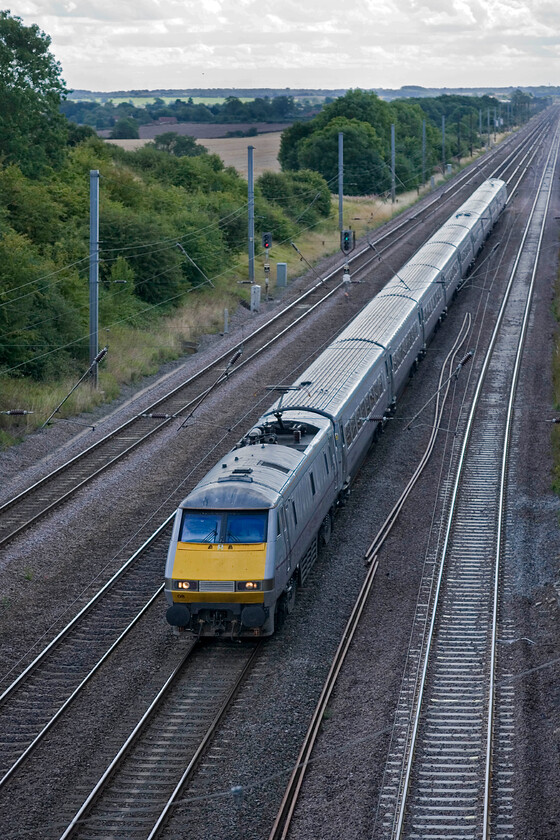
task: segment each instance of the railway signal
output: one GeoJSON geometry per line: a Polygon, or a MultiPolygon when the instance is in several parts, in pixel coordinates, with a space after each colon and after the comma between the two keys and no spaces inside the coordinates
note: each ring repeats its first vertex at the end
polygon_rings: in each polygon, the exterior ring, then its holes
{"type": "Polygon", "coordinates": [[[271,248],[272,242],[272,233],[270,232],[266,232],[262,234],[262,245],[266,252],[267,251],[271,248]]]}
{"type": "Polygon", "coordinates": [[[341,249],[344,253],[348,253],[354,250],[355,244],[355,231],[350,229],[346,229],[341,231],[341,235],[340,244],[341,249]]]}

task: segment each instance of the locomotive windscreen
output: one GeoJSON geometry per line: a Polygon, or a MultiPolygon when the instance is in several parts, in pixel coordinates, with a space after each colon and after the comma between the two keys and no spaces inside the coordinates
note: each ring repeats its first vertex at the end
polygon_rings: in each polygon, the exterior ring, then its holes
{"type": "Polygon", "coordinates": [[[246,544],[266,542],[268,511],[260,511],[214,512],[187,510],[183,513],[180,535],[180,542],[201,543],[239,543],[246,544]]]}
{"type": "Polygon", "coordinates": [[[206,542],[213,543],[220,542],[221,514],[205,512],[196,512],[184,511],[182,523],[180,540],[183,542],[194,542],[199,543],[206,542]]]}

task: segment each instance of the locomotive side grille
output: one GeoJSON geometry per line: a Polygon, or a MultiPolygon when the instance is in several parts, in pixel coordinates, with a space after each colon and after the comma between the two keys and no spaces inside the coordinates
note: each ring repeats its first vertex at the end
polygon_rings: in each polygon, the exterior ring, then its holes
{"type": "Polygon", "coordinates": [[[234,581],[201,581],[199,583],[199,591],[204,592],[235,592],[235,585],[234,581]]]}
{"type": "Polygon", "coordinates": [[[314,539],[311,545],[305,554],[301,561],[300,566],[301,583],[303,584],[307,578],[317,558],[317,539],[314,539]]]}

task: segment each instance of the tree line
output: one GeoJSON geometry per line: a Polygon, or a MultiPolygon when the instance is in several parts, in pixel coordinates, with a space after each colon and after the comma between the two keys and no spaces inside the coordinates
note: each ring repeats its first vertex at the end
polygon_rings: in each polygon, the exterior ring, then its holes
{"type": "MultiPolygon", "coordinates": [[[[46,380],[82,371],[89,355],[89,172],[96,169],[101,173],[99,297],[100,329],[125,321],[141,326],[184,303],[189,293],[208,278],[227,277],[227,272],[247,251],[247,182],[190,138],[170,138],[168,146],[151,144],[133,153],[101,141],[90,128],[73,125],[58,109],[66,93],[60,66],[49,52],[50,39],[35,26],[25,27],[20,19],[0,11],[0,207],[0,374],[46,380]],[[181,244],[198,268],[183,255],[176,244],[181,244]]],[[[276,241],[294,238],[302,226],[312,225],[331,212],[330,191],[318,173],[298,171],[263,178],[255,184],[256,231],[272,231],[276,241]]]]}
{"type": "Polygon", "coordinates": [[[179,122],[210,123],[222,124],[248,122],[286,122],[307,117],[316,112],[316,107],[296,101],[293,96],[258,97],[246,103],[236,96],[228,96],[224,103],[208,105],[195,103],[190,96],[186,101],[179,98],[167,105],[163,99],[156,97],[153,103],[148,103],[144,106],[137,106],[130,102],[123,102],[115,105],[113,101],[101,102],[67,99],[60,104],[61,113],[74,123],[91,126],[96,130],[117,129],[117,135],[126,125],[129,132],[138,134],[138,126],[149,124],[162,118],[174,118],[179,122]]]}
{"type": "Polygon", "coordinates": [[[372,92],[356,89],[325,105],[317,116],[308,121],[298,121],[283,132],[279,159],[284,170],[312,169],[318,172],[331,184],[336,180],[338,168],[338,134],[342,131],[344,138],[344,189],[347,194],[379,194],[391,190],[391,126],[395,125],[395,167],[397,192],[416,188],[421,184],[423,175],[446,162],[462,158],[484,143],[490,119],[491,134],[525,122],[534,113],[551,103],[545,98],[536,99],[516,90],[509,105],[487,95],[481,97],[454,95],[393,100],[387,103],[372,92]],[[422,136],[424,119],[426,124],[424,157],[422,136]],[[445,117],[445,141],[442,129],[442,117],[445,117]]]}

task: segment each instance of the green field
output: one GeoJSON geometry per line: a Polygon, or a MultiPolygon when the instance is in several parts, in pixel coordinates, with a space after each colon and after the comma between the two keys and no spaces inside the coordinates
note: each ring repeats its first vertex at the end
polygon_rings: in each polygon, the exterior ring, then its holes
{"type": "MultiPolygon", "coordinates": [[[[130,103],[136,107],[143,107],[149,104],[154,104],[156,97],[144,97],[140,96],[128,97],[107,97],[103,96],[91,97],[75,97],[70,94],[69,99],[74,99],[78,101],[93,101],[103,103],[111,101],[114,105],[118,105],[122,103],[130,103]]],[[[193,104],[213,105],[222,104],[227,100],[223,97],[192,97],[193,104]]],[[[166,104],[175,102],[177,98],[187,102],[189,97],[187,95],[179,96],[162,96],[156,98],[163,100],[166,104]]],[[[253,98],[245,97],[239,97],[240,101],[245,102],[253,101],[253,98]]]]}

